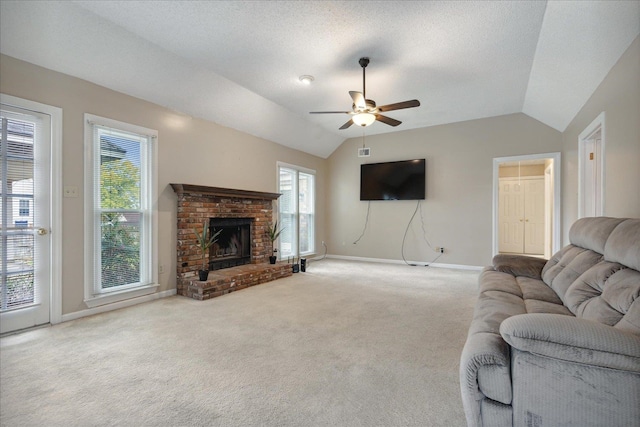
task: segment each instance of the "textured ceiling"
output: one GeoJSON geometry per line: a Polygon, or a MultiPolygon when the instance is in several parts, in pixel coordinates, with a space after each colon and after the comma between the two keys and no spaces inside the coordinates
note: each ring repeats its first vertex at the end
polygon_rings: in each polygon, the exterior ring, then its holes
{"type": "Polygon", "coordinates": [[[386,114],[404,122],[396,128],[377,122],[364,130],[369,135],[520,112],[525,113],[562,132],[640,31],[640,1],[497,1],[347,2],[323,1],[126,1],[20,2],[0,1],[0,51],[4,54],[71,75],[135,96],[195,117],[202,118],[325,158],[347,138],[363,135],[357,126],[341,131],[337,128],[350,118],[346,115],[308,115],[310,111],[351,109],[349,90],[362,90],[362,72],[357,60],[364,55],[372,59],[367,71],[367,96],[381,105],[419,98],[421,107],[386,114]],[[297,78],[305,73],[316,77],[311,86],[302,85],[297,78]]]}

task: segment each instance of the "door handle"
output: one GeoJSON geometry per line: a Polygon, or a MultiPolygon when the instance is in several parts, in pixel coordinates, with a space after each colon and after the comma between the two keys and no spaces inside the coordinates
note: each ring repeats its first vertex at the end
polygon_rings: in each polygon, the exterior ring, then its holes
{"type": "Polygon", "coordinates": [[[36,231],[37,235],[43,236],[44,235],[48,234],[48,233],[47,229],[43,228],[39,227],[41,228],[37,228],[36,231]]]}

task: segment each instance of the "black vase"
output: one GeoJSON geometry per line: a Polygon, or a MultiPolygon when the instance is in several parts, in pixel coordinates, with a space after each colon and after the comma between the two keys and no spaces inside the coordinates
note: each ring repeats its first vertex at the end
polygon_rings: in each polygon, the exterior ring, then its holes
{"type": "Polygon", "coordinates": [[[202,281],[206,281],[208,278],[209,271],[207,270],[198,270],[199,280],[202,281]]]}
{"type": "Polygon", "coordinates": [[[275,255],[273,255],[269,257],[269,260],[270,264],[276,264],[277,258],[275,255]]]}

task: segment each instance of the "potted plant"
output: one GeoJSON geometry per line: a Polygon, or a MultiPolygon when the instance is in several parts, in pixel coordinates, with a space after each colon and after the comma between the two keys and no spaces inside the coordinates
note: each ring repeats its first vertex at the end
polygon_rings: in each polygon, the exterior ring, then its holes
{"type": "Polygon", "coordinates": [[[200,281],[206,281],[208,278],[207,254],[208,250],[213,244],[217,242],[217,237],[222,231],[221,229],[212,235],[209,235],[209,227],[206,221],[204,221],[202,233],[199,233],[198,230],[194,229],[196,236],[197,245],[200,250],[202,254],[202,269],[198,271],[200,281]]]}
{"type": "Polygon", "coordinates": [[[272,254],[269,258],[270,264],[275,264],[277,259],[276,253],[277,249],[275,246],[275,241],[279,236],[284,229],[278,229],[278,222],[276,219],[275,223],[269,223],[267,227],[267,233],[272,245],[272,254]]]}

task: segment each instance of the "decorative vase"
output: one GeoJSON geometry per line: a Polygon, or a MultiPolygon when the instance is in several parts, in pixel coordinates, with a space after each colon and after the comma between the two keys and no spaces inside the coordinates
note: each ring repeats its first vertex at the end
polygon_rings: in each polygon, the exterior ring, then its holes
{"type": "Polygon", "coordinates": [[[277,258],[275,255],[273,255],[269,257],[269,260],[270,264],[276,264],[277,258]]]}
{"type": "Polygon", "coordinates": [[[299,264],[295,263],[296,264],[292,264],[292,272],[294,273],[298,273],[299,271],[299,264]]]}
{"type": "Polygon", "coordinates": [[[199,280],[202,281],[206,281],[208,278],[209,271],[207,270],[198,270],[199,280]]]}

